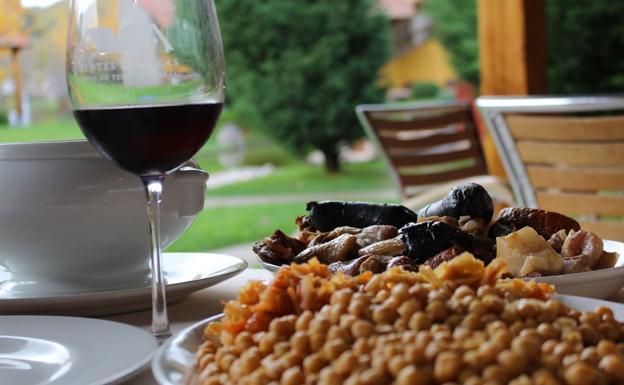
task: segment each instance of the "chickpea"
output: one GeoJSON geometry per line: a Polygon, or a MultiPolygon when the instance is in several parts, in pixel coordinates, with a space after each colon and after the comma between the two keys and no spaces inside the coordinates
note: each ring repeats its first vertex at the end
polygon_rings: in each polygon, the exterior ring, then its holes
{"type": "Polygon", "coordinates": [[[513,339],[511,346],[512,351],[518,355],[523,356],[530,358],[536,357],[539,355],[541,346],[540,342],[537,338],[530,336],[525,336],[521,335],[513,339]]]}
{"type": "Polygon", "coordinates": [[[516,353],[511,350],[505,350],[500,352],[497,358],[498,363],[508,372],[513,373],[518,373],[523,371],[527,364],[527,360],[526,356],[516,353]]]}
{"type": "Polygon", "coordinates": [[[586,363],[582,361],[578,361],[570,366],[564,370],[564,378],[569,385],[584,385],[601,384],[604,382],[601,375],[597,369],[586,363]]]}
{"type": "Polygon", "coordinates": [[[317,353],[313,353],[305,358],[303,362],[303,366],[305,374],[307,375],[319,372],[327,363],[325,359],[323,358],[321,354],[317,353]]]}
{"type": "Polygon", "coordinates": [[[311,343],[310,336],[306,332],[302,331],[298,331],[293,334],[290,340],[290,345],[294,351],[304,355],[311,351],[311,343]]]}
{"type": "Polygon", "coordinates": [[[290,343],[285,341],[280,341],[273,346],[273,352],[275,356],[279,357],[290,351],[290,343]]]}
{"type": "Polygon", "coordinates": [[[299,331],[307,330],[310,322],[314,317],[313,313],[311,311],[307,310],[300,315],[299,316],[295,324],[295,328],[298,332],[299,331]]]}
{"type": "Polygon", "coordinates": [[[457,287],[454,292],[452,296],[454,298],[460,299],[469,296],[475,296],[475,291],[470,286],[466,285],[462,285],[458,287],[457,287]]]}
{"type": "Polygon", "coordinates": [[[599,364],[599,368],[612,379],[618,381],[624,381],[624,361],[621,355],[615,354],[607,354],[600,360],[599,364]]]}
{"type": "Polygon", "coordinates": [[[404,356],[407,361],[412,364],[418,365],[426,363],[425,355],[423,350],[413,345],[407,345],[405,348],[404,356]]]}
{"type": "Polygon", "coordinates": [[[356,338],[364,337],[368,337],[374,333],[374,326],[371,322],[364,320],[358,319],[353,322],[350,329],[351,335],[356,338]]]}
{"type": "Polygon", "coordinates": [[[535,371],[533,374],[532,378],[535,385],[560,385],[559,381],[553,373],[547,369],[542,368],[535,371]]]}
{"type": "Polygon", "coordinates": [[[388,290],[384,289],[383,289],[379,291],[378,291],[374,299],[374,302],[378,303],[382,303],[383,302],[390,296],[390,292],[388,290]]]}
{"type": "Polygon", "coordinates": [[[379,323],[391,323],[395,321],[398,315],[395,310],[391,307],[385,304],[381,304],[374,307],[372,315],[374,322],[379,323]]]}
{"type": "Polygon", "coordinates": [[[388,362],[388,371],[396,378],[404,367],[408,366],[409,362],[402,356],[404,355],[394,355],[388,362]]]}
{"type": "Polygon", "coordinates": [[[482,375],[484,380],[496,382],[501,384],[505,384],[508,378],[506,373],[504,369],[503,369],[497,365],[491,365],[484,368],[482,375]]]}
{"type": "Polygon", "coordinates": [[[543,339],[547,340],[550,339],[555,339],[559,338],[560,334],[559,329],[556,327],[548,323],[542,323],[537,326],[537,331],[543,339]]]}
{"type": "MultiPolygon", "coordinates": [[[[295,366],[287,369],[282,375],[280,385],[299,385],[305,382],[305,378],[304,373],[299,367],[295,366]]],[[[252,383],[261,383],[258,379],[252,383]]]]}
{"type": "Polygon", "coordinates": [[[339,304],[343,309],[347,307],[353,295],[353,293],[351,289],[346,288],[337,291],[332,295],[330,301],[330,305],[334,305],[339,304]]]}
{"type": "Polygon", "coordinates": [[[429,316],[434,322],[438,322],[443,321],[447,314],[446,306],[444,302],[440,300],[435,300],[430,302],[426,307],[426,312],[429,316]]]}
{"type": "Polygon", "coordinates": [[[434,377],[436,381],[440,382],[444,382],[454,380],[458,374],[459,370],[461,366],[461,359],[458,353],[451,351],[446,351],[439,353],[436,357],[434,365],[434,377]]]}
{"type": "Polygon", "coordinates": [[[332,325],[329,330],[327,335],[327,339],[332,340],[330,339],[335,339],[340,338],[347,341],[351,339],[351,335],[347,328],[344,328],[337,325],[332,325]]]}
{"type": "Polygon", "coordinates": [[[391,296],[395,298],[400,302],[404,301],[405,300],[410,296],[409,292],[409,288],[407,284],[403,283],[398,283],[398,284],[394,286],[391,290],[391,296]]]}
{"type": "Polygon", "coordinates": [[[360,375],[360,383],[364,385],[383,385],[386,380],[386,375],[382,369],[376,368],[370,368],[363,371],[360,375]]]}
{"type": "Polygon", "coordinates": [[[599,326],[599,330],[603,337],[610,340],[616,340],[619,336],[619,330],[614,326],[609,323],[605,322],[604,322],[599,326]]]}
{"type": "Polygon", "coordinates": [[[498,294],[496,290],[493,286],[489,285],[483,285],[478,288],[477,293],[478,298],[482,298],[488,295],[493,295],[498,296],[498,294]]]}
{"type": "Polygon", "coordinates": [[[347,375],[354,371],[358,364],[358,359],[353,353],[349,351],[344,351],[332,365],[335,372],[341,375],[347,375]]]}
{"type": "Polygon", "coordinates": [[[429,329],[432,323],[432,319],[428,315],[420,311],[413,314],[409,321],[408,326],[413,330],[417,331],[429,329]]]}
{"type": "Polygon", "coordinates": [[[401,304],[398,308],[398,312],[401,318],[404,319],[409,320],[412,315],[416,312],[422,310],[423,306],[421,301],[417,299],[409,299],[401,304]]]}
{"type": "Polygon", "coordinates": [[[295,331],[295,327],[296,317],[293,315],[286,316],[274,319],[270,324],[269,331],[284,336],[290,336],[295,331]]]}
{"type": "Polygon", "coordinates": [[[425,385],[426,383],[416,367],[416,366],[412,365],[408,365],[401,370],[398,375],[396,379],[396,385],[425,385]]]}
{"type": "Polygon", "coordinates": [[[598,355],[602,358],[603,357],[609,354],[612,354],[617,352],[616,346],[612,341],[604,340],[604,339],[600,341],[596,347],[598,355]]]}
{"type": "Polygon", "coordinates": [[[260,339],[259,343],[259,347],[260,351],[264,354],[268,354],[273,351],[274,345],[280,341],[280,338],[276,333],[272,332],[268,332],[260,339]]]}

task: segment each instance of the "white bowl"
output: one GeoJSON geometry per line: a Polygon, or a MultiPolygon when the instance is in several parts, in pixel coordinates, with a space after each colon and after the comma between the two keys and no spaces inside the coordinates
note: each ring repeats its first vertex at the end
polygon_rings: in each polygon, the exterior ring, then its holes
{"type": "MultiPolygon", "coordinates": [[[[104,158],[86,141],[64,141],[15,144],[0,144],[0,265],[11,271],[13,288],[28,291],[31,284],[42,281],[73,283],[80,286],[101,286],[101,280],[114,282],[117,278],[127,282],[130,275],[144,280],[149,270],[149,246],[145,195],[139,178],[122,170],[104,158]]],[[[198,212],[203,209],[206,172],[186,166],[165,179],[161,212],[162,246],[170,244],[191,224],[198,212]]]]}
{"type": "Polygon", "coordinates": [[[578,296],[603,299],[610,298],[620,290],[624,285],[624,243],[614,241],[604,240],[604,250],[612,252],[614,251],[620,253],[615,267],[600,270],[535,278],[536,281],[554,285],[557,293],[578,296]]]}

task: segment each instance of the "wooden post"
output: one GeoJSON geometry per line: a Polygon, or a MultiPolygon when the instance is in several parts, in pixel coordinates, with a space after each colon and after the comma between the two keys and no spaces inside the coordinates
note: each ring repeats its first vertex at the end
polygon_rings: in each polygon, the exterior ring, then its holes
{"type": "MultiPolygon", "coordinates": [[[[543,94],[547,93],[546,63],[545,0],[477,0],[478,12],[478,31],[479,35],[481,95],[516,95],[543,94]]],[[[490,174],[506,176],[493,142],[488,132],[484,129],[483,146],[490,174]]]]}
{"type": "Polygon", "coordinates": [[[15,89],[15,103],[18,121],[21,126],[23,110],[22,109],[22,85],[21,70],[19,58],[20,50],[18,47],[11,47],[11,60],[15,89]]]}

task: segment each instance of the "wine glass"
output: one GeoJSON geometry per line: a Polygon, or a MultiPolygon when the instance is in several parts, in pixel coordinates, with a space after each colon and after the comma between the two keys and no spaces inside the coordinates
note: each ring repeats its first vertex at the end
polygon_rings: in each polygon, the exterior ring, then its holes
{"type": "Polygon", "coordinates": [[[187,162],[207,141],[221,112],[225,93],[225,67],[219,26],[213,0],[70,0],[70,11],[67,52],[67,80],[74,116],[86,137],[103,155],[140,178],[146,190],[151,251],[152,308],[152,333],[158,338],[163,339],[170,335],[162,267],[159,227],[159,206],[164,176],[187,162]]]}

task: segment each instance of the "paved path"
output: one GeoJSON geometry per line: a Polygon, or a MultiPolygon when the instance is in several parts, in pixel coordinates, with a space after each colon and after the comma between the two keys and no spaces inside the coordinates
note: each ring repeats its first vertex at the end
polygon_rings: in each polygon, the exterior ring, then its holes
{"type": "Polygon", "coordinates": [[[376,191],[337,192],[333,193],[299,193],[243,196],[211,196],[209,191],[206,198],[204,208],[257,205],[275,203],[291,203],[306,202],[314,200],[320,201],[323,200],[379,200],[390,201],[399,199],[397,192],[393,190],[380,190],[376,191]]]}

